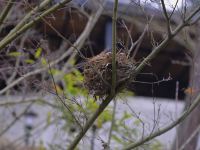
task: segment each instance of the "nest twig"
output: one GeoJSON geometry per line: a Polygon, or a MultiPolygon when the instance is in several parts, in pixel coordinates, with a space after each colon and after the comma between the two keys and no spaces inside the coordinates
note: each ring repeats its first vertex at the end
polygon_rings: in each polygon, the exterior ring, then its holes
{"type": "MultiPolygon", "coordinates": [[[[89,90],[89,93],[95,96],[103,97],[109,94],[111,89],[112,69],[112,56],[111,52],[103,52],[98,55],[89,59],[86,63],[84,67],[84,83],[85,87],[89,90]]],[[[117,76],[116,83],[116,91],[119,91],[129,82],[130,76],[132,72],[134,67],[134,62],[129,59],[125,53],[119,52],[121,53],[117,53],[116,58],[117,73],[116,78],[117,76]]]]}

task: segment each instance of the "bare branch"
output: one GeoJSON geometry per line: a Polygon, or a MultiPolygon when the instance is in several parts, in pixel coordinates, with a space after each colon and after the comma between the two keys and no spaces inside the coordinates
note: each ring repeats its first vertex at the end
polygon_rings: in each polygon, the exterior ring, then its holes
{"type": "Polygon", "coordinates": [[[12,101],[11,100],[7,101],[8,100],[4,101],[1,101],[0,103],[0,107],[11,106],[15,105],[28,104],[26,103],[40,102],[48,105],[54,108],[57,107],[57,106],[51,103],[47,100],[43,100],[46,98],[43,99],[38,97],[39,98],[32,98],[24,100],[25,99],[12,101]]]}
{"type": "MultiPolygon", "coordinates": [[[[200,11],[200,7],[190,14],[189,17],[186,18],[185,22],[181,23],[174,31],[170,37],[168,37],[165,39],[155,48],[154,49],[139,65],[135,70],[135,71],[132,76],[132,78],[136,76],[137,74],[141,72],[141,71],[149,61],[153,59],[169,42],[172,38],[180,32],[184,27],[188,25],[188,23],[193,16],[198,12],[200,11]]],[[[68,150],[74,149],[79,142],[86,133],[88,130],[92,125],[98,116],[100,115],[110,102],[113,99],[114,95],[109,95],[101,104],[97,110],[89,120],[88,120],[83,128],[83,129],[76,137],[74,141],[70,145],[68,148],[68,150]]],[[[128,146],[128,150],[132,148],[132,146],[136,147],[146,142],[159,135],[160,135],[160,131],[158,134],[157,132],[154,134],[150,134],[152,135],[140,141],[135,144],[130,144],[132,145],[128,146]]],[[[171,127],[165,128],[163,132],[165,132],[174,127],[174,126],[171,127]]],[[[199,97],[199,102],[200,100],[200,95],[199,97]]],[[[179,123],[178,121],[177,125],[179,123]]],[[[192,110],[194,109],[193,107],[192,110]]]]}
{"type": "MultiPolygon", "coordinates": [[[[7,85],[9,85],[11,82],[12,84],[12,82],[15,78],[17,74],[19,65],[20,63],[20,57],[18,57],[15,64],[14,70],[12,74],[6,81],[7,81],[7,85]]],[[[20,49],[22,49],[24,45],[24,43],[28,35],[28,33],[26,33],[22,38],[20,42],[19,50],[20,49]]]]}
{"type": "Polygon", "coordinates": [[[145,28],[142,33],[138,39],[131,47],[128,52],[128,57],[130,57],[132,51],[135,46],[137,47],[135,48],[133,53],[131,57],[134,58],[136,55],[143,40],[147,31],[148,31],[150,22],[146,24],[148,25],[145,26],[145,28]]]}
{"type": "Polygon", "coordinates": [[[116,85],[116,78],[117,74],[116,67],[116,41],[117,37],[116,28],[117,14],[118,4],[118,0],[115,0],[114,4],[113,13],[112,28],[112,82],[111,93],[109,94],[114,95],[115,95],[116,85]]]}
{"type": "Polygon", "coordinates": [[[3,24],[11,9],[14,3],[12,3],[16,0],[9,0],[7,3],[7,4],[1,14],[0,19],[0,26],[3,24]]]}
{"type": "Polygon", "coordinates": [[[148,65],[148,62],[154,58],[163,48],[167,45],[172,38],[174,38],[174,36],[178,34],[185,26],[188,26],[189,21],[190,23],[191,18],[193,18],[200,10],[200,6],[192,12],[185,20],[185,21],[179,24],[177,28],[173,31],[172,30],[171,36],[166,38],[156,47],[154,49],[139,65],[136,69],[135,72],[137,74],[144,68],[147,63],[148,65]]]}
{"type": "Polygon", "coordinates": [[[13,28],[7,36],[8,37],[17,31],[22,27],[29,21],[27,20],[31,20],[29,19],[39,11],[48,5],[51,1],[52,0],[45,0],[38,6],[37,6],[31,11],[17,24],[14,29],[13,28]]]}
{"type": "MultiPolygon", "coordinates": [[[[74,149],[86,133],[91,126],[92,126],[94,122],[98,117],[104,110],[112,100],[114,98],[115,94],[115,90],[116,89],[112,90],[111,94],[105,98],[97,110],[86,123],[83,128],[75,138],[71,144],[69,145],[68,150],[70,150],[74,149]]],[[[98,11],[101,13],[102,13],[104,4],[102,5],[101,5],[98,11]]],[[[113,80],[113,76],[112,77],[112,85],[113,83],[114,80],[115,83],[114,79],[117,80],[116,79],[115,77],[113,80]]],[[[113,51],[116,47],[116,45],[112,45],[114,46],[113,51]]],[[[112,43],[115,43],[116,41],[116,40],[115,38],[115,42],[112,43]]],[[[115,66],[116,68],[116,64],[114,64],[115,66]]],[[[112,68],[113,66],[113,65],[112,63],[112,68]]],[[[117,0],[115,1],[118,2],[117,0]]],[[[113,62],[113,60],[111,61],[113,62]]],[[[113,74],[113,70],[112,73],[113,74]]]]}
{"type": "Polygon", "coordinates": [[[168,36],[171,36],[171,32],[170,19],[168,15],[164,1],[165,0],[161,0],[161,2],[163,10],[164,15],[167,22],[167,26],[168,36]]]}
{"type": "MultiPolygon", "coordinates": [[[[69,48],[66,52],[62,54],[62,56],[55,60],[51,62],[50,61],[50,66],[54,66],[55,65],[67,57],[70,56],[68,62],[75,57],[76,53],[74,51],[74,47],[78,48],[76,49],[81,49],[81,48],[84,44],[85,41],[91,32],[94,26],[101,14],[102,10],[99,10],[95,13],[97,14],[92,14],[89,19],[87,24],[84,30],[79,37],[72,47],[69,48]]],[[[0,94],[2,94],[6,92],[9,89],[13,87],[18,84],[18,83],[31,76],[34,75],[38,74],[44,71],[48,70],[48,66],[43,67],[45,68],[41,68],[30,72],[22,76],[11,83],[1,90],[0,89],[0,94]]],[[[103,8],[104,7],[100,8],[103,9],[103,8]]]]}
{"type": "Polygon", "coordinates": [[[178,1],[180,0],[176,0],[175,6],[174,7],[170,15],[169,14],[169,19],[171,19],[172,15],[173,15],[176,8],[178,4],[178,1]]]}
{"type": "Polygon", "coordinates": [[[116,117],[115,119],[117,105],[117,99],[113,99],[114,106],[113,107],[112,118],[111,125],[110,129],[109,134],[107,145],[110,146],[110,144],[112,136],[112,132],[115,125],[115,121],[116,117]]]}
{"type": "Polygon", "coordinates": [[[15,118],[9,125],[7,125],[5,129],[3,129],[0,133],[0,137],[4,135],[17,121],[27,112],[32,105],[34,103],[29,104],[27,107],[26,107],[24,111],[17,116],[15,118]]]}
{"type": "Polygon", "coordinates": [[[59,96],[55,81],[52,73],[51,67],[48,61],[49,68],[50,74],[50,75],[52,79],[54,88],[56,93],[55,92],[56,95],[59,100],[68,111],[72,116],[73,118],[80,128],[81,129],[82,129],[82,125],[80,123],[77,119],[75,115],[74,114],[71,109],[61,97],[59,96]]]}
{"type": "Polygon", "coordinates": [[[44,17],[48,15],[61,7],[65,4],[70,2],[72,0],[63,0],[61,1],[48,9],[41,14],[36,17],[29,22],[30,23],[27,23],[14,32],[10,35],[5,37],[0,43],[0,51],[8,44],[15,39],[21,34],[23,33],[30,28],[44,17]]]}
{"type": "Polygon", "coordinates": [[[199,94],[192,104],[188,109],[184,111],[182,115],[175,121],[166,127],[157,131],[150,135],[142,139],[135,143],[131,144],[124,148],[122,149],[125,150],[130,150],[139,146],[145,143],[146,142],[147,142],[160,135],[168,131],[173,128],[184,120],[198,105],[200,102],[200,94],[199,94]]]}

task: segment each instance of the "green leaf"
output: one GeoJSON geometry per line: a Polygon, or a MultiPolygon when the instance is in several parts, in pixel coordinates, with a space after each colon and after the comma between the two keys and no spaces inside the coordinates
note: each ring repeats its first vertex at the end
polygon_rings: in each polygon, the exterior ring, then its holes
{"type": "Polygon", "coordinates": [[[86,107],[87,110],[90,110],[90,112],[95,112],[96,109],[97,111],[98,105],[93,99],[89,99],[87,102],[86,107]]]}
{"type": "Polygon", "coordinates": [[[134,123],[136,126],[140,126],[141,125],[141,121],[138,119],[137,118],[134,122],[134,123]]]}
{"type": "Polygon", "coordinates": [[[126,120],[132,118],[132,116],[129,112],[128,114],[127,111],[125,111],[121,119],[120,118],[120,122],[124,122],[126,120]]]}
{"type": "MultiPolygon", "coordinates": [[[[61,71],[57,69],[51,68],[51,71],[52,75],[55,75],[53,76],[58,75],[62,73],[61,71]]],[[[49,71],[49,73],[50,73],[50,72],[49,71]]]]}
{"type": "Polygon", "coordinates": [[[31,59],[27,59],[24,61],[28,64],[33,64],[35,61],[31,59]]]}
{"type": "Polygon", "coordinates": [[[37,48],[37,49],[34,55],[36,57],[34,58],[39,58],[41,56],[42,48],[41,47],[37,48]]]}
{"type": "Polygon", "coordinates": [[[51,112],[48,112],[47,115],[47,124],[49,125],[51,121],[51,115],[52,117],[51,112]]]}
{"type": "Polygon", "coordinates": [[[46,66],[47,64],[47,60],[43,57],[42,56],[41,61],[42,65],[46,66]]]}
{"type": "Polygon", "coordinates": [[[118,143],[125,144],[122,139],[121,139],[117,136],[113,134],[112,136],[113,140],[114,140],[118,143]]]}
{"type": "Polygon", "coordinates": [[[75,68],[73,71],[69,73],[64,75],[63,78],[65,84],[66,90],[65,88],[65,93],[69,95],[68,96],[82,95],[86,95],[86,90],[82,88],[81,87],[80,85],[82,84],[83,78],[82,74],[77,70],[75,68]]]}
{"type": "Polygon", "coordinates": [[[100,128],[101,128],[104,123],[109,122],[112,120],[112,114],[109,110],[105,110],[99,117],[97,120],[97,127],[100,128]]]}
{"type": "Polygon", "coordinates": [[[14,57],[18,57],[22,55],[22,53],[20,52],[12,52],[8,53],[8,55],[14,57]]]}
{"type": "Polygon", "coordinates": [[[150,145],[150,149],[153,150],[163,150],[163,145],[161,144],[162,143],[157,140],[156,140],[150,145]]]}

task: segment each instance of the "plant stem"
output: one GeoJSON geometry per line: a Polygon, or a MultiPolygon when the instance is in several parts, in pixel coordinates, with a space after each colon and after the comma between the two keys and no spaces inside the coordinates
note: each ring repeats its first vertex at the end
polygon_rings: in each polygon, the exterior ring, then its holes
{"type": "Polygon", "coordinates": [[[116,67],[116,40],[117,36],[116,29],[117,13],[118,5],[118,0],[115,0],[113,11],[112,26],[112,84],[111,91],[111,95],[115,95],[116,85],[116,78],[117,74],[116,67]]]}
{"type": "Polygon", "coordinates": [[[117,103],[117,99],[114,99],[113,102],[114,103],[112,116],[112,120],[110,129],[109,134],[108,141],[107,145],[110,146],[110,144],[112,136],[112,132],[115,125],[115,118],[117,103]]]}
{"type": "Polygon", "coordinates": [[[125,150],[130,150],[135,148],[145,143],[146,142],[147,142],[156,137],[163,134],[164,133],[168,131],[177,125],[181,122],[196,108],[200,102],[200,94],[199,94],[196,99],[195,99],[193,104],[190,106],[188,110],[184,111],[184,113],[175,121],[168,126],[162,129],[157,131],[150,135],[145,138],[143,138],[139,141],[135,143],[131,144],[124,148],[122,149],[125,150]]]}
{"type": "Polygon", "coordinates": [[[73,141],[69,146],[67,150],[71,150],[75,149],[75,148],[80,141],[86,133],[91,126],[92,126],[94,122],[98,117],[104,110],[112,100],[114,98],[109,95],[102,103],[97,110],[93,115],[87,122],[84,126],[83,128],[76,137],[74,141],[73,139],[73,141]]]}
{"type": "Polygon", "coordinates": [[[97,127],[98,126],[94,125],[92,127],[92,133],[91,146],[91,150],[96,150],[94,148],[95,144],[95,140],[97,127]]]}
{"type": "Polygon", "coordinates": [[[118,0],[115,0],[114,8],[113,11],[113,15],[112,34],[112,86],[110,95],[104,100],[103,101],[97,110],[93,115],[87,122],[83,128],[80,132],[76,137],[74,141],[70,145],[68,148],[68,150],[72,150],[75,149],[75,148],[79,142],[83,137],[91,126],[92,126],[94,122],[98,117],[104,110],[112,100],[115,96],[116,78],[116,24],[117,12],[118,0]]]}
{"type": "MultiPolygon", "coordinates": [[[[73,59],[76,55],[78,53],[74,52],[75,47],[77,49],[81,49],[85,42],[87,38],[90,34],[95,25],[99,18],[103,10],[103,7],[101,7],[96,13],[91,15],[91,16],[88,20],[87,24],[83,31],[74,44],[64,53],[58,58],[51,62],[50,61],[50,66],[53,66],[57,64],[67,57],[70,56],[68,60],[68,62],[73,59]]],[[[0,90],[0,94],[2,94],[6,92],[8,90],[16,85],[20,82],[29,77],[40,73],[47,70],[48,68],[49,67],[45,66],[27,73],[20,77],[15,80],[4,88],[0,90]]]]}
{"type": "Polygon", "coordinates": [[[9,13],[9,12],[11,9],[14,3],[12,3],[16,0],[9,0],[7,3],[6,7],[4,9],[1,14],[0,19],[0,27],[4,22],[4,21],[9,13]]]}
{"type": "MultiPolygon", "coordinates": [[[[157,55],[160,50],[164,48],[174,36],[178,34],[181,29],[185,27],[192,17],[193,16],[200,10],[200,7],[191,13],[191,14],[186,20],[186,21],[180,24],[174,31],[170,37],[170,38],[168,37],[157,47],[148,55],[136,69],[134,73],[133,72],[133,77],[134,77],[143,69],[147,62],[151,60],[157,55]]],[[[78,134],[73,142],[74,143],[71,143],[68,149],[69,150],[73,150],[86,133],[89,128],[91,127],[94,122],[98,117],[104,110],[112,100],[115,96],[115,95],[110,94],[102,103],[97,110],[89,120],[88,120],[83,128],[83,130],[78,134]]],[[[159,136],[154,134],[149,137],[151,138],[147,137],[146,139],[142,140],[137,143],[135,144],[137,144],[136,147],[142,144],[138,144],[139,143],[145,143],[145,142],[150,140],[156,136],[159,136]],[[153,137],[152,137],[153,135],[155,136],[153,137]]],[[[164,132],[166,132],[165,130],[164,132]]],[[[114,91],[115,93],[115,90],[114,91]]]]}
{"type": "Polygon", "coordinates": [[[154,48],[152,52],[141,62],[135,70],[135,72],[133,76],[135,77],[137,74],[141,72],[141,71],[146,65],[150,61],[156,56],[157,56],[157,55],[170,41],[175,36],[186,26],[188,26],[188,25],[190,21],[200,10],[200,6],[196,8],[184,21],[185,22],[180,23],[177,27],[171,34],[171,36],[167,36],[158,46],[154,48]]]}
{"type": "MultiPolygon", "coordinates": [[[[134,77],[143,69],[146,64],[156,56],[160,51],[161,50],[168,44],[170,40],[180,32],[185,26],[189,25],[190,21],[200,10],[200,6],[196,8],[183,22],[179,24],[175,30],[171,33],[171,36],[166,37],[161,44],[154,49],[139,65],[135,70],[134,77]]],[[[184,112],[178,119],[166,127],[150,135],[145,138],[143,138],[137,142],[135,143],[133,143],[124,148],[123,150],[129,150],[137,147],[143,144],[164,133],[168,131],[177,125],[185,119],[197,106],[200,102],[200,93],[196,99],[195,99],[193,104],[191,105],[189,109],[184,112]]]]}
{"type": "Polygon", "coordinates": [[[52,0],[45,0],[38,6],[37,6],[26,15],[15,27],[15,28],[11,30],[9,34],[8,33],[7,37],[13,34],[14,33],[26,24],[27,21],[28,23],[28,19],[29,20],[39,11],[48,5],[51,1],[52,0]]]}
{"type": "Polygon", "coordinates": [[[34,18],[29,22],[25,24],[20,28],[16,31],[14,32],[10,35],[5,37],[0,43],[0,51],[8,44],[11,42],[21,34],[23,33],[30,28],[35,24],[38,22],[44,17],[55,11],[61,7],[65,4],[70,2],[72,0],[62,0],[62,1],[56,4],[45,11],[41,14],[34,18]]]}

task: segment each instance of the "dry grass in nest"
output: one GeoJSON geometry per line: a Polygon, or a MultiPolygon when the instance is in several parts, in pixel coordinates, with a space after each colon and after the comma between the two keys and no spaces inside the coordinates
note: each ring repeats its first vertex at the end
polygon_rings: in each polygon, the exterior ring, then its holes
{"type": "MultiPolygon", "coordinates": [[[[98,96],[101,98],[109,94],[111,89],[112,71],[112,53],[110,52],[103,52],[98,55],[89,59],[86,63],[84,67],[84,83],[85,87],[90,91],[88,92],[94,96],[98,96]]],[[[116,87],[116,91],[118,91],[118,92],[129,82],[130,76],[134,68],[134,62],[129,59],[125,53],[120,52],[116,54],[116,62],[117,72],[116,87]]]]}

